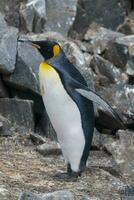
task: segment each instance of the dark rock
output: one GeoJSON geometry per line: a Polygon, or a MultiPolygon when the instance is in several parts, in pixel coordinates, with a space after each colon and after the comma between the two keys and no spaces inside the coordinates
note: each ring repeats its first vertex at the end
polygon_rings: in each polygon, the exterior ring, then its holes
{"type": "Polygon", "coordinates": [[[109,2],[106,0],[101,1],[99,0],[79,0],[77,6],[77,11],[75,20],[73,25],[70,31],[69,30],[69,35],[74,38],[82,38],[85,33],[89,27],[93,22],[95,22],[107,28],[114,30],[119,26],[119,24],[123,23],[126,12],[128,1],[125,0],[121,1],[114,0],[109,2]]]}
{"type": "Polygon", "coordinates": [[[50,143],[45,143],[41,145],[37,146],[36,150],[42,155],[44,156],[55,155],[60,155],[61,154],[61,150],[58,145],[54,142],[48,142],[50,143]]]}
{"type": "Polygon", "coordinates": [[[15,68],[16,57],[17,51],[17,39],[18,29],[12,27],[8,27],[5,22],[4,19],[4,18],[0,13],[0,72],[4,74],[8,74],[13,72],[15,68]]]}
{"type": "Polygon", "coordinates": [[[29,192],[23,192],[20,197],[19,200],[74,200],[74,196],[70,191],[64,190],[62,191],[57,191],[52,193],[42,194],[36,194],[29,192]]]}
{"type": "Polygon", "coordinates": [[[0,99],[0,113],[5,117],[9,119],[12,123],[12,124],[17,125],[17,127],[21,126],[27,128],[25,129],[33,131],[34,129],[34,119],[32,107],[32,101],[16,99],[12,99],[4,98],[2,99],[0,99]]]}
{"type": "Polygon", "coordinates": [[[95,24],[94,24],[89,28],[84,36],[84,41],[86,42],[85,45],[87,49],[88,52],[98,54],[102,54],[116,39],[117,38],[124,36],[123,34],[113,31],[110,30],[102,27],[99,27],[95,24]]]}
{"type": "Polygon", "coordinates": [[[22,43],[18,43],[18,51],[16,63],[16,67],[14,71],[15,72],[8,76],[3,77],[5,78],[3,79],[11,86],[21,89],[26,90],[30,90],[35,93],[37,94],[41,93],[39,91],[39,86],[38,69],[39,65],[43,59],[41,55],[33,48],[28,44],[22,43]]]}
{"type": "Polygon", "coordinates": [[[68,0],[67,2],[62,0],[52,0],[50,1],[46,1],[47,19],[47,21],[45,25],[45,30],[50,31],[55,31],[61,33],[62,35],[67,36],[68,31],[70,28],[75,18],[76,10],[76,5],[77,1],[75,0],[68,0]]]}
{"type": "Polygon", "coordinates": [[[14,129],[10,120],[0,115],[0,136],[12,136],[15,130],[15,127],[14,129]]]}
{"type": "Polygon", "coordinates": [[[134,37],[133,35],[131,36],[126,36],[117,38],[113,44],[105,51],[104,57],[110,61],[116,66],[123,69],[124,70],[126,69],[126,65],[130,55],[131,55],[131,53],[134,43],[134,37]]]}
{"type": "Polygon", "coordinates": [[[30,139],[37,145],[41,145],[45,143],[45,140],[42,136],[35,133],[30,133],[30,139]]]}
{"type": "Polygon", "coordinates": [[[90,65],[93,70],[95,73],[98,79],[102,78],[101,77],[101,76],[105,76],[108,80],[109,83],[118,83],[120,81],[121,77],[121,71],[115,67],[112,63],[97,55],[94,55],[92,60],[91,61],[90,65]]]}
{"type": "Polygon", "coordinates": [[[0,76],[0,98],[3,97],[8,97],[8,93],[2,80],[0,76]]]}
{"type": "Polygon", "coordinates": [[[27,0],[27,3],[22,3],[20,9],[21,26],[20,28],[25,31],[39,33],[43,32],[44,27],[46,20],[46,4],[45,0],[27,0]]]}

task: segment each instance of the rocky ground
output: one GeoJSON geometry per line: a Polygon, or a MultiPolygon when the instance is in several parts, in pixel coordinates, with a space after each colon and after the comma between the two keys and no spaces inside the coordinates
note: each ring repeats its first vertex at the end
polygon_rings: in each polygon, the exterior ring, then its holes
{"type": "Polygon", "coordinates": [[[74,199],[87,200],[130,200],[134,199],[134,95],[134,5],[132,0],[127,1],[125,0],[120,1],[116,0],[109,2],[106,0],[50,0],[6,0],[0,2],[0,200],[52,200],[62,199],[70,200],[74,199]],[[112,120],[108,114],[95,105],[94,106],[98,113],[96,116],[96,127],[102,123],[106,129],[95,129],[93,142],[87,168],[85,172],[76,182],[59,181],[53,177],[58,171],[65,171],[65,165],[59,147],[53,142],[45,137],[56,140],[55,133],[48,119],[42,100],[39,89],[38,66],[43,57],[31,47],[27,45],[17,42],[21,38],[28,38],[32,40],[50,39],[59,42],[69,60],[74,64],[84,77],[87,82],[88,86],[104,97],[118,113],[124,122],[125,126],[125,131],[119,124],[112,120]],[[117,134],[112,136],[111,131],[117,134]]]}

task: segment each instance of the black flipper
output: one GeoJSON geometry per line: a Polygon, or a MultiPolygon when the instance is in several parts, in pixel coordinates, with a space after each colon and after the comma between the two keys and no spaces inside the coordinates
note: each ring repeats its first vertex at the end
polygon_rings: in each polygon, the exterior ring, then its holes
{"type": "Polygon", "coordinates": [[[93,91],[84,86],[83,85],[83,89],[82,87],[75,88],[76,93],[77,92],[86,98],[94,102],[100,106],[105,110],[109,112],[112,117],[116,119],[122,128],[125,128],[124,125],[123,121],[114,109],[101,97],[93,91]]]}

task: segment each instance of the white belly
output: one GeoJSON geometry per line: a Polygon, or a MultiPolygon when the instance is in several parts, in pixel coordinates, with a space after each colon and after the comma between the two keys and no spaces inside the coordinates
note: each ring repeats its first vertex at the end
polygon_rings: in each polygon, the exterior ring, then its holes
{"type": "Polygon", "coordinates": [[[85,140],[83,131],[82,129],[81,118],[79,110],[77,106],[70,96],[68,94],[64,88],[57,73],[58,72],[52,72],[57,74],[47,77],[47,73],[46,76],[40,77],[40,82],[41,86],[44,90],[43,100],[49,117],[52,124],[57,134],[57,137],[63,153],[66,162],[70,163],[73,171],[78,171],[80,162],[83,152],[85,144],[85,140]]]}

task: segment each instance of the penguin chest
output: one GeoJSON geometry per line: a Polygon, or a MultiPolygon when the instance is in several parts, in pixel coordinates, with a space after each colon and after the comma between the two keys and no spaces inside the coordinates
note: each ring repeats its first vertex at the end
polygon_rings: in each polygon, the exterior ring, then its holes
{"type": "Polygon", "coordinates": [[[66,160],[71,162],[71,160],[76,158],[71,158],[71,154],[72,155],[77,157],[77,162],[81,162],[80,161],[83,151],[85,144],[85,140],[83,131],[82,126],[81,117],[79,109],[77,105],[72,99],[65,89],[63,85],[57,72],[53,69],[52,69],[51,73],[49,72],[43,73],[45,74],[40,73],[40,82],[41,88],[43,88],[44,93],[42,97],[43,97],[44,104],[51,122],[57,134],[58,139],[63,152],[64,156],[66,160]]]}

